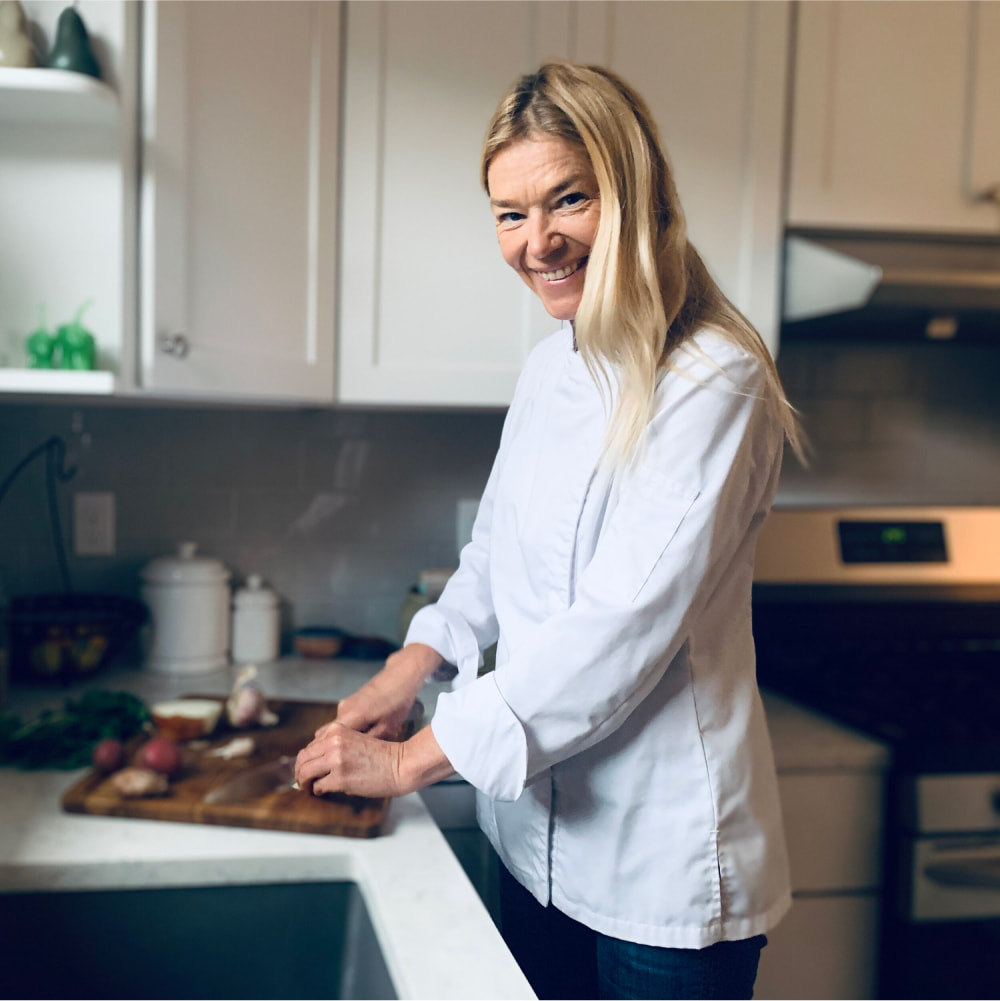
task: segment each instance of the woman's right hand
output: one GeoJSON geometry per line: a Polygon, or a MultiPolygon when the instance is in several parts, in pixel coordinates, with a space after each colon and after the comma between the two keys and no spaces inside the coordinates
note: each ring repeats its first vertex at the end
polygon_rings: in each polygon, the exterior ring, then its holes
{"type": "Polygon", "coordinates": [[[339,702],[336,720],[321,727],[315,734],[317,738],[325,736],[335,723],[381,738],[394,738],[401,734],[406,719],[424,682],[443,662],[443,658],[431,647],[424,644],[413,643],[390,655],[380,672],[355,693],[339,702]]]}

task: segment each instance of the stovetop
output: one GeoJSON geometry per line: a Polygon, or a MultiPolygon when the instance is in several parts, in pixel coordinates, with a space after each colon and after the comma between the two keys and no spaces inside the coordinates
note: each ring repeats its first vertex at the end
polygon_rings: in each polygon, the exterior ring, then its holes
{"type": "Polygon", "coordinates": [[[758,651],[758,678],[760,683],[892,745],[894,768],[910,773],[1000,771],[1000,643],[992,648],[955,651],[944,657],[940,652],[894,654],[888,651],[878,653],[846,647],[811,655],[800,651],[758,651]]]}
{"type": "Polygon", "coordinates": [[[760,683],[891,745],[896,770],[907,773],[1000,771],[1000,509],[849,509],[774,512],[760,539],[754,597],[754,627],[760,683]]]}

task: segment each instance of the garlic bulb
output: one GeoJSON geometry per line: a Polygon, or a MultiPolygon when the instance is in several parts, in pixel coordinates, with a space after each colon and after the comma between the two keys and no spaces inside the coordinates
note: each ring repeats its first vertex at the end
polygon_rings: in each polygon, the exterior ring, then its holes
{"type": "Polygon", "coordinates": [[[251,683],[257,675],[257,667],[251,664],[246,666],[239,671],[235,680],[232,692],[226,703],[227,718],[231,726],[239,729],[248,727],[256,724],[267,727],[277,725],[278,716],[269,709],[262,693],[251,683]]]}

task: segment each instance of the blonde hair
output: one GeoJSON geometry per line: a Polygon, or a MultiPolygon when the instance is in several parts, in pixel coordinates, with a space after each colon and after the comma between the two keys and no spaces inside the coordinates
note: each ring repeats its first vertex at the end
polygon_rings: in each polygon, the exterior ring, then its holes
{"type": "Polygon", "coordinates": [[[589,258],[582,297],[574,324],[576,344],[595,381],[610,387],[609,367],[617,372],[618,390],[605,438],[604,455],[622,466],[641,451],[661,371],[672,366],[671,355],[699,330],[708,327],[723,333],[760,361],[766,379],[765,397],[774,404],[786,437],[799,458],[803,459],[803,440],[795,413],[785,397],[774,362],[756,330],[719,289],[687,236],[686,221],[654,121],[643,99],[617,75],[601,67],[553,61],[518,80],[498,106],[486,132],[481,161],[481,181],[489,193],[488,171],[495,155],[514,142],[541,136],[558,138],[585,150],[597,179],[600,201],[600,221],[589,258]]]}

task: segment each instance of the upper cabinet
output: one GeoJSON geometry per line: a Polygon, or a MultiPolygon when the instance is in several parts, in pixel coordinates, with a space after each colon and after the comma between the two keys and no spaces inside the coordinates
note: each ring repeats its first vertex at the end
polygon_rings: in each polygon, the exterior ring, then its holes
{"type": "Polygon", "coordinates": [[[573,58],[603,64],[624,76],[649,103],[674,170],[679,196],[687,217],[689,236],[723,291],[757,328],[773,353],[777,351],[785,131],[790,5],[783,2],[667,2],[582,2],[578,7],[573,58]]]}
{"type": "Polygon", "coordinates": [[[997,234],[1000,228],[1000,3],[947,2],[811,2],[798,4],[794,69],[789,224],[800,226],[997,234]]]}
{"type": "Polygon", "coordinates": [[[139,387],[143,392],[164,395],[329,402],[333,400],[339,99],[340,4],[299,2],[230,3],[146,2],[143,6],[140,231],[139,387]]]}
{"type": "Polygon", "coordinates": [[[776,330],[788,5],[784,3],[511,2],[469,3],[360,3],[347,5],[344,80],[343,163],[340,245],[338,398],[346,402],[504,406],[510,401],[518,372],[536,340],[558,326],[502,260],[478,169],[482,138],[495,105],[516,77],[554,56],[599,62],[623,74],[649,101],[673,163],[692,238],[725,291],[773,344],[776,330]]]}
{"type": "MultiPolygon", "coordinates": [[[[78,390],[222,400],[410,405],[506,406],[530,348],[558,325],[501,259],[490,209],[478,179],[482,135],[500,97],[520,74],[558,57],[602,63],[622,73],[650,102],[672,161],[693,241],[722,287],[774,347],[777,321],[784,118],[790,5],[786,3],[667,3],[549,0],[359,3],[79,0],[108,72],[105,83],[0,73],[0,366],[7,364],[45,306],[50,326],[66,321],[90,298],[85,324],[96,334],[103,378],[71,381],[78,390]]],[[[54,21],[61,4],[26,0],[29,18],[54,21]]],[[[23,391],[40,391],[40,376],[32,375],[23,391]]]]}
{"type": "Polygon", "coordinates": [[[517,75],[547,56],[568,54],[569,3],[500,2],[351,3],[346,12],[343,185],[339,297],[339,398],[347,402],[507,405],[527,352],[540,337],[558,327],[499,256],[491,211],[479,181],[479,155],[485,129],[500,97],[517,75]]]}

